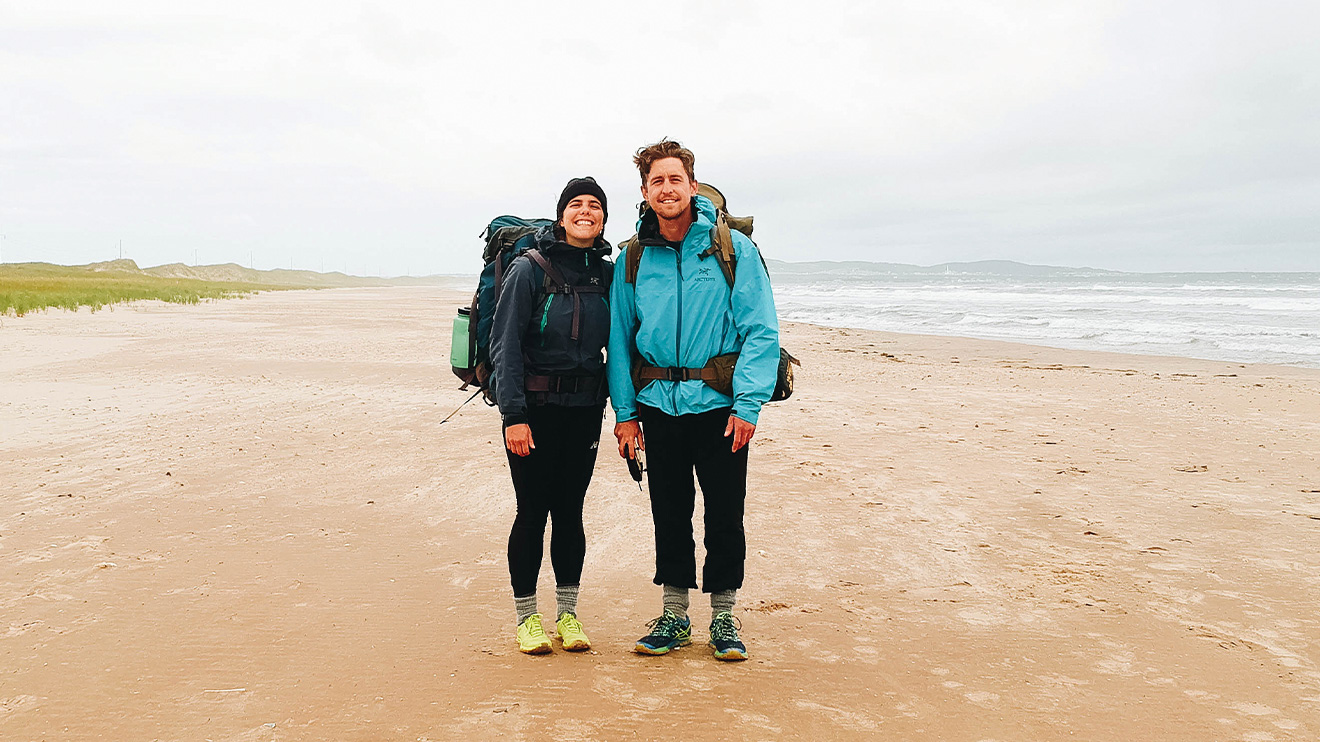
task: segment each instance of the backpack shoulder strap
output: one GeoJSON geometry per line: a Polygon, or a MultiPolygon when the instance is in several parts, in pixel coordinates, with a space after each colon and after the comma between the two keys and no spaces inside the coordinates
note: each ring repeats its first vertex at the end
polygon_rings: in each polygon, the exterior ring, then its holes
{"type": "Polygon", "coordinates": [[[542,269],[548,279],[556,289],[561,291],[567,288],[567,283],[558,269],[553,266],[537,248],[527,250],[526,255],[542,269]]]}
{"type": "Polygon", "coordinates": [[[631,284],[636,284],[643,248],[640,240],[635,236],[621,244],[621,247],[625,249],[625,282],[631,284]]]}
{"type": "Polygon", "coordinates": [[[716,223],[711,229],[710,240],[710,247],[700,255],[703,257],[714,256],[717,260],[729,286],[732,288],[734,284],[737,261],[730,228],[724,214],[721,212],[717,214],[716,223]]]}

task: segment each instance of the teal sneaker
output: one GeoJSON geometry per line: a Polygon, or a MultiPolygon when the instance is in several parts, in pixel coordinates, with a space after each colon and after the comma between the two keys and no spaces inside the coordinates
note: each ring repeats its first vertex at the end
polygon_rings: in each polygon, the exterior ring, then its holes
{"type": "Polygon", "coordinates": [[[714,615],[710,625],[710,644],[715,650],[714,655],[718,660],[727,661],[740,661],[748,659],[748,653],[745,646],[739,637],[740,622],[730,612],[724,611],[714,615]]]}
{"type": "Polygon", "coordinates": [[[691,644],[691,619],[678,617],[673,611],[666,609],[662,615],[649,623],[650,633],[638,641],[633,649],[636,653],[648,655],[664,655],[673,649],[691,644]]]}

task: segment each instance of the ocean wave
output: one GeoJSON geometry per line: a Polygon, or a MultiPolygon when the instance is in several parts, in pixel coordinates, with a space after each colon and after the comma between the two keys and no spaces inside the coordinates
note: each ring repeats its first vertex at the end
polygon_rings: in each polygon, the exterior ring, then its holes
{"type": "Polygon", "coordinates": [[[919,281],[878,281],[871,277],[865,279],[776,283],[776,301],[784,320],[889,331],[979,337],[1082,348],[1175,354],[1243,362],[1264,362],[1320,367],[1320,285],[1210,284],[1193,284],[1180,281],[1105,282],[997,280],[980,277],[974,281],[926,277],[919,281]]]}

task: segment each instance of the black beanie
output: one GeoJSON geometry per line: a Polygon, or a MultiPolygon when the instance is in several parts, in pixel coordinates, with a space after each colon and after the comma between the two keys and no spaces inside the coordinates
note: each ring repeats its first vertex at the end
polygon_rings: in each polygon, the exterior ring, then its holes
{"type": "Polygon", "coordinates": [[[603,214],[602,224],[608,221],[608,205],[605,193],[593,178],[589,176],[570,180],[560,195],[557,206],[555,219],[556,223],[560,222],[564,211],[570,201],[574,198],[581,195],[593,195],[598,199],[601,205],[603,214]]]}

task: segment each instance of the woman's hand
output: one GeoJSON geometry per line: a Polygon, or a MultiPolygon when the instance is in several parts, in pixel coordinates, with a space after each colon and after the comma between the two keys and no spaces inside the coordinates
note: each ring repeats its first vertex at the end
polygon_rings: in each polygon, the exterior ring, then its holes
{"type": "Polygon", "coordinates": [[[535,446],[529,424],[517,424],[507,427],[504,431],[506,446],[510,452],[521,457],[526,457],[535,446]]]}

